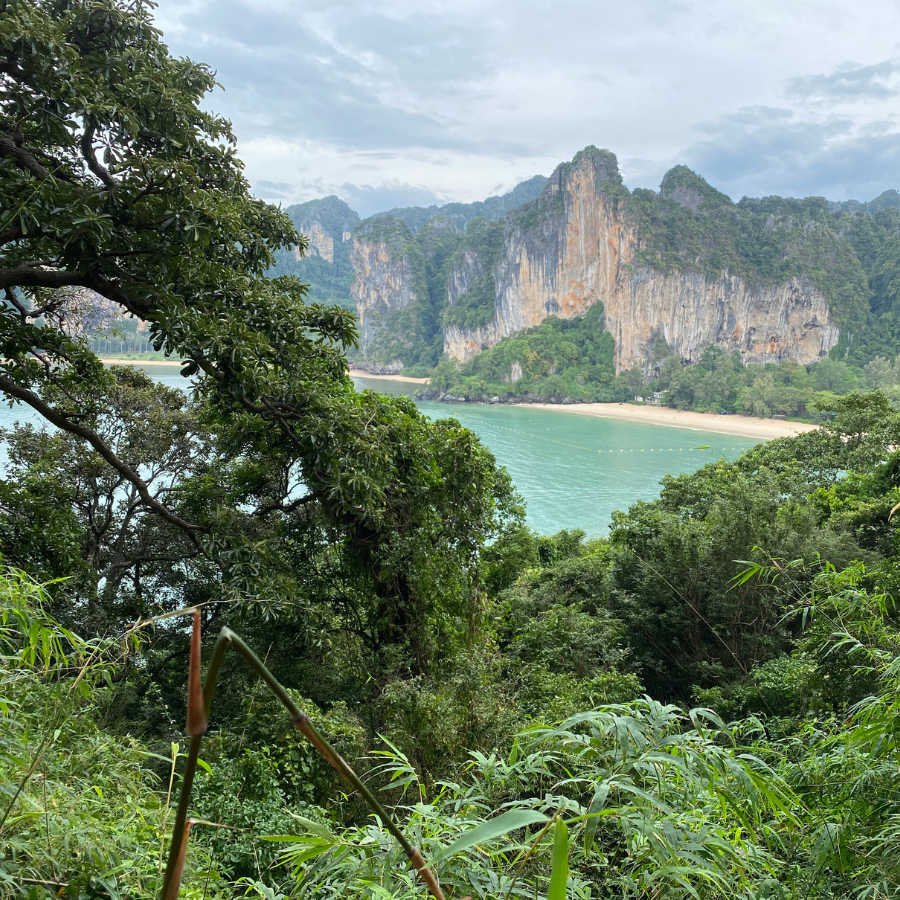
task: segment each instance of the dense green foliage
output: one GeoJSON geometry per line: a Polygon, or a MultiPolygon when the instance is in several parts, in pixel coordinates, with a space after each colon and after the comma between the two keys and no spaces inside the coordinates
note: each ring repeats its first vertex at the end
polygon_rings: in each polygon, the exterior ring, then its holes
{"type": "MultiPolygon", "coordinates": [[[[609,536],[588,542],[579,531],[539,537],[524,526],[510,479],[473,435],[452,419],[430,422],[409,401],[351,389],[343,350],[354,338],[345,312],[308,303],[298,282],[265,278],[275,250],[299,239],[282,214],[250,199],[233,155],[207,140],[225,125],[197,108],[209,73],[169,57],[141,7],[105,0],[16,1],[0,17],[3,77],[18,85],[0,106],[0,193],[25,199],[6,221],[0,271],[8,286],[0,389],[42,413],[55,430],[18,426],[2,435],[7,461],[0,500],[0,898],[111,900],[156,897],[184,770],[188,611],[207,654],[220,625],[232,622],[387,806],[426,855],[451,898],[785,898],[791,900],[897,897],[900,880],[896,777],[900,760],[900,636],[897,510],[900,506],[900,417],[885,392],[833,396],[859,376],[842,361],[825,360],[812,372],[768,370],[787,390],[812,377],[825,426],[664,481],[659,499],[614,514],[609,536]],[[123,309],[146,313],[160,346],[184,355],[197,381],[191,395],[157,385],[131,368],[105,370],[64,324],[71,286],[91,286],[123,309]],[[180,223],[170,235],[157,219],[165,205],[180,223]],[[104,169],[91,143],[101,133],[109,147],[104,169]]],[[[393,837],[294,728],[253,674],[230,655],[223,664],[190,811],[193,828],[180,896],[405,900],[423,896],[393,837]]],[[[485,380],[522,366],[521,379],[614,380],[599,306],[581,321],[549,322],[480,358],[485,380]]],[[[414,265],[422,299],[440,284],[459,239],[451,228],[422,229],[423,243],[398,219],[374,223],[414,265]]],[[[734,361],[710,350],[691,389],[712,395],[740,372],[734,361]]],[[[894,386],[896,368],[881,358],[860,376],[894,386]]],[[[422,302],[415,321],[437,323],[436,309],[422,302]]]]}
{"type": "MultiPolygon", "coordinates": [[[[332,695],[313,704],[326,672],[354,666],[355,650],[333,630],[324,608],[305,626],[287,604],[270,620],[244,613],[241,626],[345,754],[395,809],[452,896],[541,895],[562,878],[564,897],[747,896],[822,897],[894,896],[898,873],[896,815],[891,805],[899,750],[896,743],[898,664],[896,529],[890,513],[900,499],[900,416],[877,394],[842,400],[826,429],[760,446],[737,459],[664,481],[660,499],[615,515],[609,538],[586,542],[578,531],[540,538],[514,522],[479,552],[485,595],[456,657],[442,652],[430,673],[400,673],[369,698],[331,680],[332,695]],[[298,667],[297,651],[315,663],[298,667]]],[[[151,896],[156,883],[170,775],[180,734],[184,637],[175,620],[116,628],[114,640],[83,640],[53,622],[45,610],[71,608],[72,587],[51,585],[42,590],[14,571],[0,580],[6,729],[0,751],[5,796],[23,813],[6,817],[10,849],[0,862],[10,896],[22,884],[78,887],[88,897],[151,896]],[[90,674],[75,685],[72,674],[87,662],[90,674]],[[48,734],[38,769],[28,771],[48,734]]],[[[332,774],[239,669],[228,665],[194,803],[195,831],[185,879],[185,895],[228,896],[236,884],[256,897],[421,897],[392,838],[338,787],[332,774]]]]}
{"type": "Polygon", "coordinates": [[[595,304],[583,318],[566,320],[551,317],[539,325],[502,341],[494,347],[483,352],[461,367],[453,360],[444,361],[433,371],[431,389],[479,399],[489,396],[509,398],[531,395],[548,399],[571,397],[596,400],[598,392],[608,392],[614,385],[613,338],[602,326],[603,304],[595,304]]]}

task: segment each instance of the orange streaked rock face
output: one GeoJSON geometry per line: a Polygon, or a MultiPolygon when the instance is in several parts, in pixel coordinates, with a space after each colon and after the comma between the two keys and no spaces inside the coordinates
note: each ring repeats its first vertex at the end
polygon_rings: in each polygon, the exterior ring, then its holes
{"type": "MultiPolygon", "coordinates": [[[[806,278],[796,278],[778,285],[756,286],[726,272],[712,281],[699,273],[676,270],[663,271],[634,263],[639,240],[623,204],[603,188],[611,175],[608,154],[587,151],[570,166],[559,167],[538,202],[538,214],[523,227],[513,215],[507,220],[504,250],[495,269],[496,298],[493,321],[476,330],[450,326],[444,332],[444,353],[465,362],[508,335],[537,325],[549,316],[576,318],[597,302],[603,302],[605,325],[615,340],[617,371],[648,364],[650,346],[661,336],[682,359],[697,361],[708,344],[717,344],[727,351],[738,350],[746,362],[769,362],[791,357],[806,365],[827,353],[838,341],[839,331],[830,314],[826,297],[806,278]]],[[[452,272],[448,297],[451,304],[463,294],[471,281],[464,272],[452,272]]],[[[478,266],[471,260],[464,268],[474,272],[478,266]]]]}

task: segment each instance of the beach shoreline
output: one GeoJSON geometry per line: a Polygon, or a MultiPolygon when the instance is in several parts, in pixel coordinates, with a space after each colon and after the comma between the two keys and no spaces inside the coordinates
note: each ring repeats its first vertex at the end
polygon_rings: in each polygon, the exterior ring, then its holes
{"type": "MultiPolygon", "coordinates": [[[[109,365],[163,366],[182,367],[186,363],[176,360],[152,360],[128,359],[104,357],[100,359],[101,363],[109,365]]],[[[417,378],[399,375],[378,375],[367,373],[357,370],[349,370],[348,374],[352,377],[358,377],[376,380],[382,380],[421,384],[428,384],[431,380],[427,378],[417,378]]]]}
{"type": "Polygon", "coordinates": [[[430,378],[419,378],[400,375],[373,374],[354,369],[350,369],[349,373],[351,377],[356,377],[369,379],[421,384],[430,384],[430,378]]]}
{"type": "Polygon", "coordinates": [[[100,358],[100,362],[107,365],[126,365],[149,366],[164,366],[183,367],[185,362],[167,359],[168,360],[147,360],[129,359],[107,358],[100,358]]]}
{"type": "MultiPolygon", "coordinates": [[[[568,404],[544,403],[518,403],[513,405],[522,408],[532,408],[570,413],[601,418],[609,418],[666,427],[763,439],[768,440],[796,435],[814,430],[819,426],[805,423],[740,415],[722,415],[673,409],[661,406],[640,406],[628,403],[590,403],[568,404]]],[[[429,378],[416,378],[400,375],[377,375],[350,369],[350,377],[419,384],[429,384],[429,378]]],[[[174,360],[137,360],[102,358],[100,362],[113,365],[143,365],[181,367],[184,363],[174,360]]],[[[448,408],[460,404],[448,403],[448,408]]],[[[480,403],[463,405],[489,405],[480,403]]]]}
{"type": "Polygon", "coordinates": [[[722,415],[672,409],[667,407],[612,403],[561,404],[541,403],[514,404],[523,408],[534,408],[560,411],[602,418],[610,418],[652,425],[770,440],[782,437],[789,437],[814,430],[820,426],[804,423],[739,415],[722,415]]]}

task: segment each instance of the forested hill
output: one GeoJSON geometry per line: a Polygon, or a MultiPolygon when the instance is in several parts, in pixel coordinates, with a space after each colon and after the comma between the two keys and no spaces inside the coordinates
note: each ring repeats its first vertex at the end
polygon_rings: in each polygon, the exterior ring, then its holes
{"type": "MultiPolygon", "coordinates": [[[[285,210],[297,228],[310,242],[305,256],[294,250],[276,251],[276,263],[270,275],[294,275],[310,285],[310,297],[313,301],[338,305],[355,310],[350,291],[354,276],[349,256],[352,234],[362,221],[359,215],[345,202],[334,195],[289,206],[285,210]]],[[[397,208],[370,218],[393,217],[403,222],[414,232],[420,231],[425,224],[436,217],[451,221],[457,230],[463,231],[470,220],[480,217],[490,220],[502,219],[511,210],[537,197],[548,181],[545,176],[538,175],[519,184],[508,193],[472,203],[451,203],[441,206],[397,208]]]]}
{"type": "Polygon", "coordinates": [[[484,201],[469,203],[451,203],[441,206],[394,208],[383,214],[402,220],[416,233],[430,220],[436,216],[440,216],[452,222],[459,231],[464,230],[468,222],[476,218],[495,220],[504,218],[508,212],[538,197],[544,189],[547,183],[546,176],[537,175],[519,184],[511,191],[503,195],[489,197],[484,201]]]}

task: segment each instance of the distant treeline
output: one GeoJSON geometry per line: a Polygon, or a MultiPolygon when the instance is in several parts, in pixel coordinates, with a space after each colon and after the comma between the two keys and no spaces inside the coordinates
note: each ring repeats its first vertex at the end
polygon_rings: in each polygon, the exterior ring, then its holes
{"type": "Polygon", "coordinates": [[[633,401],[639,397],[678,409],[820,420],[819,407],[827,406],[834,397],[865,389],[880,389],[894,401],[900,401],[900,358],[891,360],[879,355],[861,367],[831,356],[806,367],[791,359],[777,363],[745,365],[737,351],[730,354],[711,344],[697,364],[686,364],[660,339],[651,352],[649,374],[637,367],[616,376],[614,368],[612,335],[602,330],[602,304],[594,305],[583,318],[572,320],[549,319],[539,325],[504,340],[462,366],[456,360],[445,360],[432,371],[430,395],[464,397],[468,400],[614,402],[633,401]]]}

